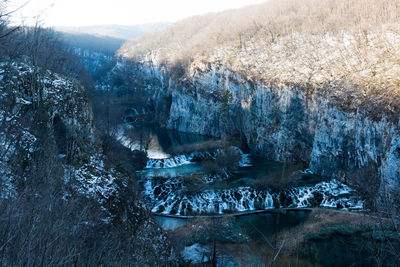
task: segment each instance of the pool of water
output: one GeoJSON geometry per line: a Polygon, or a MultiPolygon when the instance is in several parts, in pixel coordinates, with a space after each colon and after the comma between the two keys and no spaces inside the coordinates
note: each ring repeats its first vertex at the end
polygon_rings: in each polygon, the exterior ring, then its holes
{"type": "Polygon", "coordinates": [[[236,142],[234,146],[224,141],[205,136],[177,132],[144,125],[121,125],[119,132],[121,143],[133,149],[141,149],[147,152],[148,158],[146,168],[139,172],[143,195],[153,212],[168,215],[206,215],[244,212],[277,208],[329,207],[334,208],[362,208],[362,203],[353,190],[338,181],[307,173],[303,165],[270,161],[251,154],[243,153],[247,150],[236,142]]]}
{"type": "MultiPolygon", "coordinates": [[[[172,241],[177,243],[182,256],[193,263],[199,263],[211,257],[213,249],[215,244],[218,262],[218,266],[270,266],[271,261],[274,257],[282,244],[286,248],[285,242],[293,242],[290,238],[286,239],[285,231],[289,231],[307,222],[310,218],[310,212],[304,211],[289,211],[285,213],[267,213],[242,216],[234,216],[227,218],[218,218],[213,220],[225,220],[211,223],[212,219],[206,222],[201,219],[185,219],[154,216],[170,236],[172,241]]],[[[330,267],[343,266],[376,266],[378,260],[385,266],[396,266],[396,258],[385,256],[385,252],[395,249],[400,249],[400,242],[396,241],[378,241],[372,242],[370,236],[371,232],[357,232],[341,233],[316,237],[311,237],[301,246],[297,252],[290,254],[283,254],[276,259],[274,266],[326,266],[330,267]]]]}
{"type": "MultiPolygon", "coordinates": [[[[265,238],[269,238],[278,232],[298,225],[301,223],[306,221],[310,212],[306,211],[287,211],[289,212],[282,213],[272,212],[239,216],[231,216],[231,225],[232,229],[237,230],[244,233],[254,241],[265,241],[265,238]]],[[[188,219],[167,217],[163,216],[154,216],[164,230],[175,230],[180,227],[187,225],[191,221],[188,219]]]]}
{"type": "Polygon", "coordinates": [[[155,217],[162,227],[169,233],[173,240],[179,240],[181,254],[188,260],[198,263],[210,256],[214,246],[213,240],[215,240],[218,261],[220,266],[262,266],[262,262],[269,260],[264,256],[271,251],[271,246],[277,238],[276,234],[296,226],[306,221],[309,215],[309,212],[298,211],[300,212],[288,212],[284,214],[272,213],[256,214],[244,216],[234,216],[227,218],[216,218],[205,221],[202,219],[192,219],[188,220],[176,218],[170,218],[158,216],[155,217]]]}
{"type": "Polygon", "coordinates": [[[310,213],[305,211],[289,211],[283,214],[281,213],[269,213],[257,214],[235,217],[235,223],[240,226],[241,231],[245,232],[252,240],[261,242],[264,241],[266,242],[265,238],[270,239],[275,234],[289,228],[294,227],[306,221],[310,213]]]}
{"type": "MultiPolygon", "coordinates": [[[[120,127],[119,135],[124,138],[124,143],[128,146],[146,151],[150,159],[159,160],[165,160],[172,157],[180,157],[179,152],[183,150],[182,155],[188,155],[192,152],[199,152],[195,150],[199,146],[190,147],[190,145],[197,145],[218,140],[214,138],[195,134],[185,133],[158,128],[150,125],[125,125],[120,127]]],[[[231,187],[254,186],[261,187],[273,184],[274,180],[285,180],[296,171],[304,170],[306,166],[287,163],[282,163],[268,160],[253,155],[249,155],[249,166],[243,166],[232,171],[229,181],[225,186],[231,187]]],[[[201,174],[207,172],[202,164],[198,162],[191,162],[191,164],[185,164],[163,168],[146,168],[140,172],[143,178],[160,177],[168,178],[192,174],[201,174]]],[[[311,185],[327,179],[325,177],[309,174],[305,174],[295,181],[297,185],[311,185]]]]}
{"type": "MultiPolygon", "coordinates": [[[[225,152],[217,139],[204,136],[177,132],[144,125],[122,125],[119,131],[121,143],[130,148],[146,151],[149,158],[146,168],[138,172],[143,195],[154,214],[164,214],[164,216],[154,216],[162,228],[168,232],[173,243],[184,258],[197,264],[210,258],[215,244],[220,266],[261,266],[265,263],[270,262],[276,252],[277,240],[281,233],[308,221],[309,211],[291,211],[276,213],[260,213],[241,216],[225,216],[231,214],[279,208],[290,208],[317,206],[334,208],[353,207],[362,208],[362,202],[354,191],[337,181],[309,173],[305,170],[306,166],[271,161],[249,154],[243,153],[247,149],[234,147],[241,157],[238,167],[218,172],[210,171],[210,162],[216,162],[219,155],[225,152]],[[222,217],[214,218],[209,215],[219,215],[222,217]],[[187,216],[180,218],[167,217],[172,216],[187,216]]],[[[301,256],[283,258],[283,265],[312,266],[325,265],[324,248],[330,243],[319,246],[314,241],[301,256]]]]}

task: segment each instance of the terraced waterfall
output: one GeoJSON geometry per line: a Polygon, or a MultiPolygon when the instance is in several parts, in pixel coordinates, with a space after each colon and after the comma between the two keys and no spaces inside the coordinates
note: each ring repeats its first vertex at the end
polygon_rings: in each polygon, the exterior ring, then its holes
{"type": "MultiPolygon", "coordinates": [[[[229,145],[224,148],[213,148],[201,151],[191,151],[179,154],[170,154],[174,149],[186,145],[192,147],[211,140],[205,136],[183,134],[190,137],[186,141],[179,137],[182,133],[175,132],[175,138],[170,134],[171,139],[160,144],[160,140],[165,139],[160,129],[157,134],[153,134],[150,141],[158,144],[150,148],[149,158],[145,169],[140,172],[143,189],[142,193],[154,213],[169,216],[220,215],[245,212],[268,210],[280,208],[305,208],[322,207],[342,209],[363,209],[363,202],[354,190],[335,179],[313,175],[297,166],[284,166],[284,164],[265,160],[243,152],[239,147],[229,145]],[[225,157],[230,161],[227,166],[223,166],[219,169],[207,168],[207,164],[216,162],[225,157]],[[287,183],[278,185],[274,183],[273,178],[281,175],[287,183]],[[285,172],[284,167],[290,170],[285,172]]],[[[168,130],[163,132],[164,136],[168,134],[168,130]]]]}
{"type": "MultiPolygon", "coordinates": [[[[309,210],[315,208],[361,211],[364,204],[358,193],[353,189],[335,179],[313,175],[310,171],[299,166],[266,160],[244,152],[245,148],[237,144],[232,144],[200,135],[182,133],[141,125],[125,125],[120,128],[120,139],[124,145],[132,148],[146,150],[149,157],[145,168],[138,172],[141,188],[141,193],[153,213],[166,231],[176,231],[195,220],[203,218],[216,218],[221,221],[231,217],[225,227],[229,234],[223,233],[227,243],[219,248],[221,255],[228,258],[229,265],[236,266],[237,260],[227,248],[235,244],[254,244],[248,230],[250,225],[259,224],[257,230],[266,235],[275,234],[283,229],[294,227],[306,219],[309,210]],[[277,215],[281,213],[278,226],[274,227],[277,215]]],[[[181,254],[189,260],[201,262],[200,258],[211,249],[210,245],[200,243],[182,248],[181,254]]],[[[251,226],[250,233],[255,230],[251,226]]],[[[261,236],[256,234],[255,240],[261,236]]],[[[205,240],[209,240],[206,233],[205,240]]]]}

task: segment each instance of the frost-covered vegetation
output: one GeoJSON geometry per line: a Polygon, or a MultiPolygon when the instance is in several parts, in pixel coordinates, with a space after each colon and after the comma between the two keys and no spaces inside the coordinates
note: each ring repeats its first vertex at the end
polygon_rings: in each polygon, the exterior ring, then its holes
{"type": "Polygon", "coordinates": [[[149,216],[146,209],[136,195],[133,183],[134,177],[121,173],[124,169],[114,164],[111,158],[103,154],[104,149],[96,135],[93,126],[91,111],[84,88],[75,81],[49,71],[43,71],[27,63],[2,63],[0,87],[1,99],[0,165],[1,193],[0,207],[1,211],[1,261],[7,265],[50,266],[55,264],[124,265],[156,262],[160,252],[165,254],[162,261],[170,256],[165,237],[149,216]],[[34,90],[35,84],[40,90],[34,90]]]}
{"type": "Polygon", "coordinates": [[[116,266],[149,265],[176,265],[176,259],[163,232],[150,216],[144,204],[137,196],[135,178],[132,171],[140,165],[139,154],[122,150],[109,140],[102,138],[102,132],[97,131],[88,97],[87,89],[81,85],[92,85],[81,62],[53,32],[39,27],[29,28],[15,28],[7,26],[7,17],[0,8],[0,218],[0,266],[116,266]],[[115,150],[120,150],[130,164],[121,162],[115,155],[115,150]]]}

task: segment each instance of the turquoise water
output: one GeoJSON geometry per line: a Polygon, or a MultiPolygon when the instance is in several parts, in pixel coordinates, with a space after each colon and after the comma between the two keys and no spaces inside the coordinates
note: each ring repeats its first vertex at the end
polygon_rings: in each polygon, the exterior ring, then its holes
{"type": "MultiPolygon", "coordinates": [[[[271,238],[276,233],[281,231],[298,225],[306,221],[309,216],[309,212],[305,211],[289,211],[284,214],[272,213],[264,213],[232,217],[232,229],[239,229],[254,241],[265,241],[264,238],[271,238]]],[[[175,230],[178,228],[187,224],[189,220],[187,219],[155,216],[156,219],[165,230],[175,230]]]]}
{"type": "MultiPolygon", "coordinates": [[[[210,137],[201,135],[179,132],[155,127],[147,125],[130,125],[126,132],[134,132],[138,143],[144,143],[148,145],[147,149],[152,151],[150,156],[155,155],[162,157],[171,157],[176,154],[180,154],[179,151],[184,148],[186,155],[197,150],[191,150],[190,145],[216,141],[217,139],[210,137]]],[[[249,186],[261,188],[274,184],[274,180],[289,180],[289,177],[296,171],[304,170],[306,166],[270,161],[250,154],[251,166],[241,167],[231,172],[231,176],[228,183],[225,183],[224,187],[234,187],[249,186]]],[[[191,164],[171,168],[153,169],[145,169],[140,173],[144,178],[159,177],[163,177],[167,178],[172,177],[205,173],[206,171],[202,163],[195,162],[191,164]]],[[[297,179],[293,182],[297,185],[312,185],[327,179],[316,175],[301,175],[301,179],[297,179]]]]}
{"type": "MultiPolygon", "coordinates": [[[[214,246],[210,242],[216,239],[220,262],[224,262],[223,266],[262,266],[271,260],[271,255],[277,251],[271,250],[270,243],[276,242],[277,238],[281,238],[281,233],[307,222],[310,213],[303,211],[290,211],[283,213],[270,213],[254,214],[236,217],[232,216],[215,219],[223,222],[218,230],[210,231],[198,224],[196,219],[188,219],[154,216],[160,226],[169,233],[174,244],[182,253],[186,251],[185,257],[196,256],[194,252],[200,249],[208,251],[214,246]]],[[[291,186],[312,186],[328,178],[305,173],[299,174],[306,166],[270,161],[250,154],[251,166],[240,167],[230,172],[229,179],[207,183],[202,182],[199,178],[209,173],[202,162],[194,162],[171,168],[148,168],[139,172],[143,181],[156,178],[167,181],[179,177],[185,177],[184,183],[190,183],[192,193],[203,190],[217,190],[244,187],[260,189],[275,187],[282,189],[291,186]]],[[[286,257],[276,266],[351,266],[367,266],[371,263],[364,250],[357,249],[356,241],[350,237],[342,236],[317,240],[310,239],[298,255],[286,257]]],[[[143,147],[148,153],[156,158],[168,158],[178,154],[182,151],[187,154],[191,152],[189,148],[197,148],[199,144],[214,142],[216,139],[204,136],[176,132],[149,126],[138,125],[128,128],[126,133],[138,147],[143,147]]]]}
{"type": "Polygon", "coordinates": [[[240,216],[235,219],[235,223],[240,226],[241,230],[247,234],[252,240],[257,241],[265,241],[264,238],[271,238],[275,234],[284,230],[289,229],[298,225],[304,222],[308,219],[310,213],[303,211],[289,211],[284,214],[274,213],[255,214],[253,215],[240,216]]]}

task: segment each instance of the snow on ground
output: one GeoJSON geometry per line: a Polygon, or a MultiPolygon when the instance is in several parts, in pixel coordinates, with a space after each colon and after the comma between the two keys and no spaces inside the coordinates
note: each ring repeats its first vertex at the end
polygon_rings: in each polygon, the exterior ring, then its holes
{"type": "Polygon", "coordinates": [[[211,251],[209,247],[204,245],[201,245],[197,243],[194,244],[190,246],[186,246],[182,251],[181,254],[185,261],[191,262],[193,264],[198,264],[204,262],[206,262],[210,260],[211,251]]]}
{"type": "Polygon", "coordinates": [[[70,165],[64,165],[65,171],[64,178],[66,183],[72,180],[73,178],[76,182],[75,189],[81,194],[98,199],[101,203],[107,199],[116,192],[116,186],[114,182],[117,176],[117,172],[112,169],[108,170],[104,167],[104,163],[100,155],[95,155],[90,158],[90,161],[79,168],[76,168],[70,165]]]}
{"type": "Polygon", "coordinates": [[[8,199],[14,197],[16,194],[15,187],[12,182],[14,178],[10,169],[5,163],[0,161],[0,199],[8,199]]]}
{"type": "MultiPolygon", "coordinates": [[[[22,177],[14,177],[10,161],[16,156],[22,155],[24,160],[30,160],[33,153],[39,149],[38,139],[28,125],[34,125],[35,122],[29,122],[30,116],[26,116],[30,111],[31,105],[37,100],[30,90],[30,82],[32,78],[37,79],[43,90],[43,100],[46,105],[50,120],[56,113],[60,116],[64,124],[77,136],[84,136],[82,142],[86,153],[92,153],[96,150],[92,135],[91,114],[84,89],[77,83],[51,71],[41,71],[37,73],[34,67],[25,62],[14,62],[8,63],[0,62],[0,71],[2,79],[0,79],[0,198],[8,198],[16,195],[13,180],[26,179],[22,177]]],[[[75,180],[74,186],[76,191],[87,196],[94,197],[100,201],[107,199],[114,193],[116,189],[114,184],[117,174],[115,170],[106,170],[101,154],[93,154],[89,161],[81,166],[64,165],[65,170],[64,181],[75,180]]],[[[62,156],[56,155],[60,160],[64,160],[62,156]]],[[[77,153],[81,153],[79,146],[77,153]]]]}

